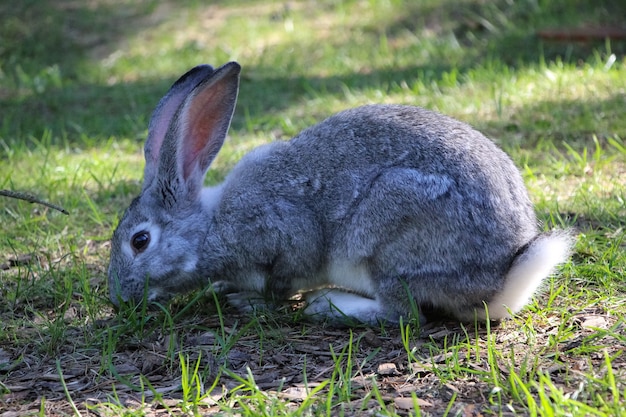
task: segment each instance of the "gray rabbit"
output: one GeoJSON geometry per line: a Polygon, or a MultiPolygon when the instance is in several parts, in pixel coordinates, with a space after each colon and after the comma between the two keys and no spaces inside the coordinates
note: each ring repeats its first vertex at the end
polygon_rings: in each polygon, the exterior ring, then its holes
{"type": "Polygon", "coordinates": [[[504,318],[520,310],[555,267],[568,259],[573,239],[568,231],[539,233],[536,217],[520,174],[508,156],[483,135],[462,122],[422,108],[396,105],[370,105],[344,111],[306,130],[289,141],[266,144],[245,155],[220,186],[202,187],[205,174],[225,140],[238,94],[240,65],[232,62],[216,69],[206,65],[195,67],[179,79],[159,103],[151,119],[145,149],[144,184],[140,195],[130,204],[113,235],[108,275],[111,301],[164,301],[176,295],[218,280],[243,295],[241,299],[283,300],[302,292],[306,297],[305,315],[335,320],[347,317],[369,324],[398,320],[416,310],[435,310],[463,321],[504,318]]]}

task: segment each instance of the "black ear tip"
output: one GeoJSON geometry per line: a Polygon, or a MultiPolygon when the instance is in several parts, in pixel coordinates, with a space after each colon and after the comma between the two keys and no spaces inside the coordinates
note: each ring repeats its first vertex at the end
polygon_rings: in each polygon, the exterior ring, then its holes
{"type": "Polygon", "coordinates": [[[235,61],[231,61],[221,66],[214,71],[217,78],[224,76],[233,76],[238,77],[241,71],[241,65],[235,61]],[[219,73],[221,75],[216,75],[219,73]]]}
{"type": "Polygon", "coordinates": [[[202,64],[196,66],[188,71],[187,74],[193,74],[203,72],[210,73],[214,72],[214,67],[210,65],[206,64],[202,64]]]}
{"type": "Polygon", "coordinates": [[[232,70],[230,71],[236,71],[238,74],[241,70],[241,66],[238,62],[234,61],[231,61],[224,65],[224,67],[227,67],[232,70]]]}
{"type": "Polygon", "coordinates": [[[182,84],[186,82],[191,79],[202,80],[211,75],[215,71],[213,67],[206,64],[196,66],[188,71],[183,75],[174,83],[172,87],[182,84]]]}

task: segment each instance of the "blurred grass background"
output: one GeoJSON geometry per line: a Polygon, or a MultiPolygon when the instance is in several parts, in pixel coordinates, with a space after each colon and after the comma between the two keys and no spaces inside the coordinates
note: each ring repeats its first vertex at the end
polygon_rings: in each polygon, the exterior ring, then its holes
{"type": "MultiPolygon", "coordinates": [[[[0,28],[0,89],[1,135],[6,145],[39,139],[48,131],[54,144],[68,142],[85,148],[112,137],[141,138],[154,104],[176,77],[201,61],[218,65],[235,58],[245,67],[235,130],[278,129],[286,136],[333,111],[363,101],[402,101],[431,106],[464,117],[479,127],[502,120],[512,130],[509,107],[520,117],[518,128],[527,136],[536,137],[537,123],[527,120],[548,111],[611,115],[610,109],[622,104],[623,90],[601,91],[583,101],[567,94],[580,79],[561,77],[552,81],[561,83],[560,95],[543,96],[540,91],[506,91],[511,78],[530,77],[547,62],[576,67],[589,62],[608,59],[611,54],[623,57],[624,42],[544,42],[535,31],[548,28],[601,27],[625,27],[626,6],[620,1],[565,0],[419,1],[381,0],[357,1],[188,1],[23,1],[0,6],[2,24],[0,28]],[[498,102],[496,110],[484,109],[483,101],[498,102]]],[[[562,140],[579,140],[580,128],[563,123],[551,129],[562,140]]],[[[622,117],[593,119],[624,131],[622,117]]]]}

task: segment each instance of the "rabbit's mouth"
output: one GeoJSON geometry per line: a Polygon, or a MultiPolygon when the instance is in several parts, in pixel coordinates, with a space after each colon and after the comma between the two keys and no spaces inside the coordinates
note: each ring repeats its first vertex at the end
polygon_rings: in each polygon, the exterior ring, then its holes
{"type": "Polygon", "coordinates": [[[133,297],[127,297],[121,294],[115,294],[110,297],[110,300],[116,312],[122,311],[127,307],[133,308],[138,305],[145,303],[148,310],[159,310],[159,305],[168,301],[171,297],[165,295],[158,290],[150,289],[145,296],[133,297]]]}
{"type": "Polygon", "coordinates": [[[134,306],[145,303],[149,306],[164,302],[168,299],[167,293],[156,287],[148,288],[147,286],[147,282],[142,285],[137,284],[131,288],[128,288],[128,282],[126,287],[121,283],[119,279],[113,279],[119,274],[113,274],[109,270],[109,299],[116,310],[119,310],[123,305],[134,306]]]}

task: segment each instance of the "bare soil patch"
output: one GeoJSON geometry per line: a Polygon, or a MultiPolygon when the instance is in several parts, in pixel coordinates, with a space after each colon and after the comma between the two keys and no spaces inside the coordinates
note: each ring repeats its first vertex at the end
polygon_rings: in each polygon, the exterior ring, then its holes
{"type": "MultiPolygon", "coordinates": [[[[223,333],[217,315],[195,315],[177,323],[167,331],[156,329],[139,338],[131,334],[116,342],[115,351],[107,351],[105,338],[115,334],[106,330],[121,325],[115,317],[81,327],[68,327],[55,354],[46,353],[41,345],[51,336],[25,323],[22,336],[31,343],[5,343],[0,349],[0,376],[5,393],[0,396],[0,417],[35,414],[43,410],[50,416],[74,414],[68,395],[83,416],[106,415],[107,403],[121,404],[132,409],[140,408],[149,416],[167,415],[178,408],[182,400],[180,354],[194,367],[199,359],[206,390],[219,378],[211,394],[200,403],[202,414],[220,411],[216,401],[225,396],[235,396],[241,378],[246,379],[252,374],[258,388],[296,407],[306,399],[309,391],[327,379],[336,378],[337,368],[353,377],[339,382],[350,385],[348,399],[338,405],[336,411],[351,415],[370,415],[380,405],[369,396],[375,384],[387,404],[400,414],[411,414],[416,404],[429,415],[443,415],[454,396],[453,409],[467,416],[477,416],[493,410],[489,400],[494,394],[494,386],[486,383],[482,376],[497,373],[503,383],[511,371],[529,375],[539,372],[547,374],[564,393],[585,397],[581,391],[590,375],[606,374],[604,354],[615,356],[612,365],[616,377],[626,378],[624,357],[615,353],[626,348],[626,333],[622,324],[599,308],[580,312],[568,326],[572,332],[567,339],[556,343],[552,340],[564,325],[556,315],[528,332],[512,321],[503,322],[496,328],[468,328],[457,323],[441,322],[427,325],[406,344],[399,329],[331,328],[305,323],[295,323],[289,319],[264,323],[265,317],[257,316],[255,325],[245,329],[251,318],[226,311],[223,333]],[[487,353],[490,342],[499,356],[495,362],[487,353]],[[224,335],[233,335],[226,350],[222,349],[224,335]],[[599,348],[590,354],[585,347],[591,342],[599,348]]],[[[505,416],[525,411],[512,405],[510,410],[497,410],[505,416]]]]}

